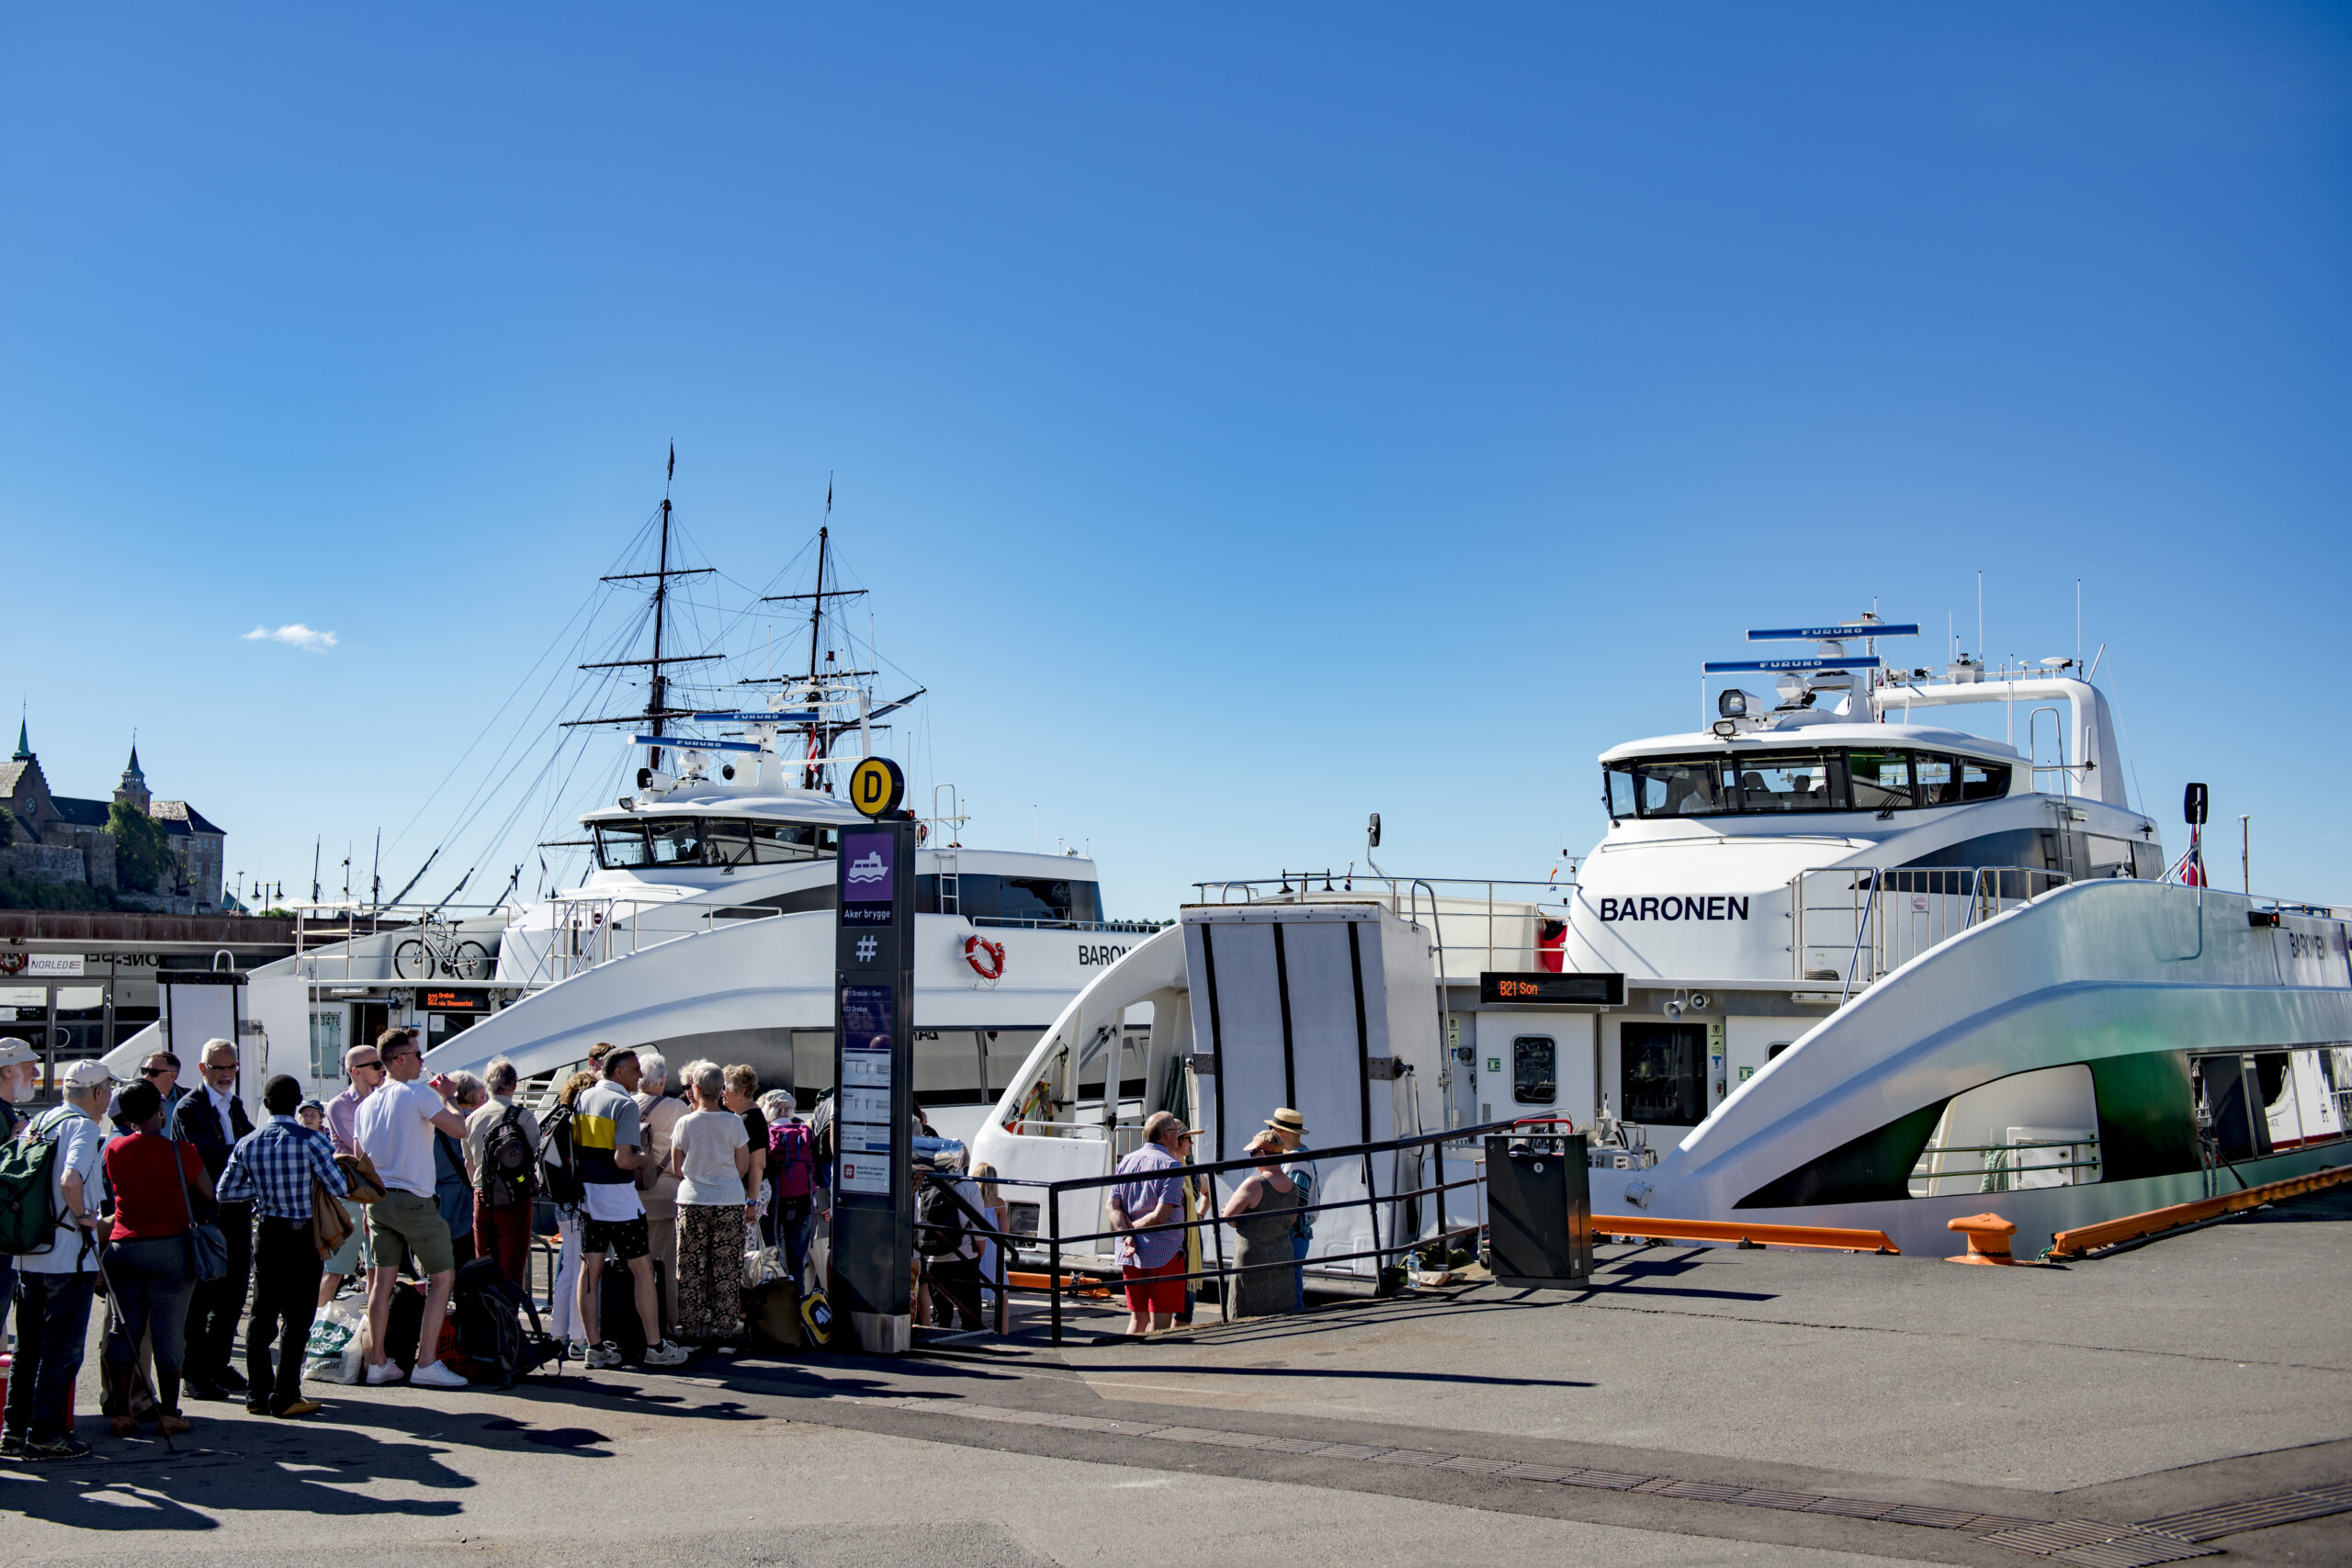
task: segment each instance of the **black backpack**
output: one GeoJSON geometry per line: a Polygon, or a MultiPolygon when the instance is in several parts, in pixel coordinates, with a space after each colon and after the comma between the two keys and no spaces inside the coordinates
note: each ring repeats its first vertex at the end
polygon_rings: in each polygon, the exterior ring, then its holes
{"type": "Polygon", "coordinates": [[[577,1172],[572,1136],[574,1111],[571,1106],[559,1104],[550,1111],[541,1126],[541,1162],[544,1194],[560,1206],[575,1207],[584,1201],[584,1184],[577,1172]]]}
{"type": "Polygon", "coordinates": [[[55,1168],[58,1150],[55,1134],[64,1113],[63,1109],[47,1114],[61,1118],[45,1128],[38,1119],[25,1137],[0,1145],[0,1254],[21,1256],[45,1254],[52,1248],[62,1214],[57,1207],[55,1168]]]}
{"type": "Polygon", "coordinates": [[[449,1305],[461,1353],[469,1366],[472,1381],[510,1390],[517,1380],[551,1359],[561,1363],[563,1345],[544,1331],[534,1301],[506,1277],[494,1258],[481,1257],[470,1260],[458,1270],[449,1305]],[[523,1328],[522,1316],[528,1315],[529,1330],[523,1328]]]}
{"type": "Polygon", "coordinates": [[[484,1201],[492,1208],[507,1208],[529,1202],[538,1192],[537,1159],[519,1122],[521,1106],[511,1105],[486,1135],[481,1160],[480,1186],[484,1201]]]}
{"type": "Polygon", "coordinates": [[[965,1222],[956,1204],[953,1190],[946,1182],[926,1181],[918,1201],[914,1235],[917,1250],[926,1258],[944,1258],[960,1256],[965,1222]]]}

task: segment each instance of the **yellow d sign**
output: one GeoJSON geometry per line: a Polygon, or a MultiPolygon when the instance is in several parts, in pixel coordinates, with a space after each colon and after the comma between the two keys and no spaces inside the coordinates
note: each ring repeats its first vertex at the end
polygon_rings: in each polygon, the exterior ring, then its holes
{"type": "Polygon", "coordinates": [[[886,818],[898,809],[903,798],[905,787],[902,772],[895,762],[880,757],[866,757],[857,763],[850,775],[850,795],[853,805],[864,815],[876,819],[886,818]]]}

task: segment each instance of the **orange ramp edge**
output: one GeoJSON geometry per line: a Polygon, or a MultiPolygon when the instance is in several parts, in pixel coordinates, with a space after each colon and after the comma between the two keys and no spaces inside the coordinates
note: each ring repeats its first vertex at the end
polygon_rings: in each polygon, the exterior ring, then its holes
{"type": "Polygon", "coordinates": [[[2336,1186],[2352,1179],[2352,1166],[2339,1166],[2212,1198],[2165,1207],[2057,1233],[2044,1257],[2053,1259],[2080,1258],[2091,1251],[2160,1235],[2171,1230],[2282,1199],[2336,1186]]]}
{"type": "Polygon", "coordinates": [[[1883,1231],[1828,1227],[1800,1226],[1594,1214],[1591,1224],[1595,1234],[1623,1237],[1730,1243],[1747,1242],[1758,1247],[1781,1247],[1899,1255],[1899,1250],[1883,1231]]]}

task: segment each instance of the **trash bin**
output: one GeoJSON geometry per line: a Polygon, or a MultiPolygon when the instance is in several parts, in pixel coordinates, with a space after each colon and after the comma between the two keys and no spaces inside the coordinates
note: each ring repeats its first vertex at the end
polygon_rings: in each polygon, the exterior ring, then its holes
{"type": "Polygon", "coordinates": [[[1490,1269],[1497,1283],[1526,1287],[1561,1287],[1580,1284],[1591,1276],[1592,1227],[1586,1136],[1563,1128],[1489,1136],[1486,1139],[1490,1269]]]}

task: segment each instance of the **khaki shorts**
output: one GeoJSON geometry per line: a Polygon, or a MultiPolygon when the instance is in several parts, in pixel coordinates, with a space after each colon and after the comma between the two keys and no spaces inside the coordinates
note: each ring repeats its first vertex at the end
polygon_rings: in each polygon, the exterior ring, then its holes
{"type": "Polygon", "coordinates": [[[455,1269],[456,1262],[451,1234],[435,1199],[392,1189],[368,1208],[368,1234],[373,1269],[398,1268],[412,1255],[427,1276],[455,1269]]]}

